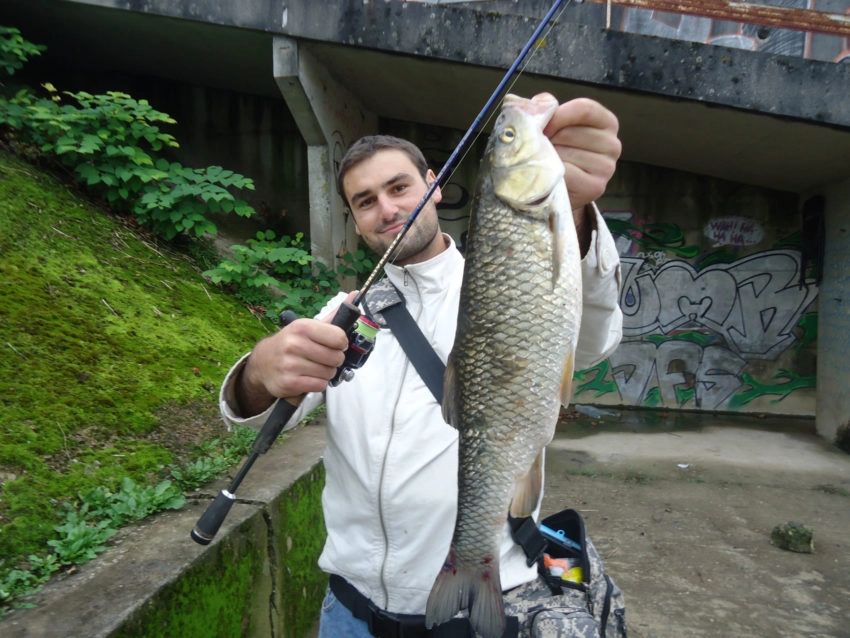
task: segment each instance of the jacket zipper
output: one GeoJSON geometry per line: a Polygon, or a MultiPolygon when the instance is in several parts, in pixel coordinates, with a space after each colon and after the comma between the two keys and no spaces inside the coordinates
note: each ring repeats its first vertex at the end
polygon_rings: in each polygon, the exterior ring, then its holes
{"type": "MultiPolygon", "coordinates": [[[[380,584],[384,599],[384,608],[389,607],[389,588],[386,581],[385,572],[389,549],[389,542],[387,528],[385,521],[383,505],[383,496],[385,473],[389,452],[393,442],[395,414],[398,406],[402,398],[401,391],[404,386],[412,364],[408,360],[405,365],[398,391],[393,407],[391,418],[390,431],[382,463],[380,481],[378,488],[378,509],[380,516],[380,522],[384,545],[383,557],[380,572],[380,584]]],[[[408,288],[410,281],[409,272],[404,268],[403,287],[408,288]]]]}

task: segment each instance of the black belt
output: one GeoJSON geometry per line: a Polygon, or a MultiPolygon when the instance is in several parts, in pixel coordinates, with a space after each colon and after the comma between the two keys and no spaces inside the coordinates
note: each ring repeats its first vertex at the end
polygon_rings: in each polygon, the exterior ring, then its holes
{"type": "MultiPolygon", "coordinates": [[[[456,618],[430,629],[425,629],[425,616],[392,613],[379,608],[342,577],[332,574],[329,582],[330,588],[335,596],[352,614],[356,618],[366,623],[371,634],[377,638],[472,638],[473,634],[467,618],[456,618]]],[[[505,638],[518,635],[518,622],[516,617],[508,617],[505,638]]]]}

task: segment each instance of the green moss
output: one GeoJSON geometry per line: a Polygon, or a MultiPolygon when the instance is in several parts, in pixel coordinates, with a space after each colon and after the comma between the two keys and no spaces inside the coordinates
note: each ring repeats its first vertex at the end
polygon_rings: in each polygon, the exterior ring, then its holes
{"type": "Polygon", "coordinates": [[[219,384],[232,363],[272,328],[262,325],[235,300],[205,281],[189,258],[136,228],[130,220],[115,217],[93,205],[59,180],[0,150],[0,349],[0,404],[2,408],[0,460],[0,556],[13,559],[42,551],[56,521],[57,503],[97,484],[114,489],[125,475],[143,484],[165,477],[174,453],[162,442],[167,436],[157,412],[164,406],[197,402],[214,407],[219,384]]]}
{"type": "Polygon", "coordinates": [[[255,539],[266,537],[263,529],[255,529],[259,517],[255,517],[244,524],[246,529],[225,536],[213,552],[206,552],[200,562],[174,582],[160,591],[116,631],[110,635],[114,638],[209,638],[257,635],[252,607],[252,594],[257,582],[263,578],[265,545],[255,539]]]}
{"type": "Polygon", "coordinates": [[[326,536],[321,504],[321,496],[324,483],[324,468],[320,463],[308,474],[302,477],[280,500],[280,524],[281,536],[278,540],[281,551],[281,568],[279,572],[284,635],[291,638],[303,636],[315,625],[328,580],[327,575],[320,571],[317,564],[326,536]]]}
{"type": "Polygon", "coordinates": [[[319,463],[280,497],[278,509],[270,514],[276,521],[269,521],[269,515],[259,511],[233,532],[225,536],[175,581],[160,590],[114,633],[112,638],[195,638],[208,638],[240,636],[256,637],[274,635],[284,638],[302,638],[316,624],[328,577],[319,570],[317,562],[325,537],[321,506],[321,495],[324,479],[323,467],[319,463]],[[269,617],[269,608],[278,615],[269,617]]]}

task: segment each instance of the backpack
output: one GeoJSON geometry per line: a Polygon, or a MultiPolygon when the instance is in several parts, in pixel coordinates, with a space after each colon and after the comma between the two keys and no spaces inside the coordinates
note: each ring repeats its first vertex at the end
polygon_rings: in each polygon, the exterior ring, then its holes
{"type": "MultiPolygon", "coordinates": [[[[565,613],[575,615],[575,625],[586,625],[587,630],[569,635],[584,636],[598,636],[602,638],[626,638],[625,603],[623,593],[607,573],[601,558],[587,534],[584,520],[577,510],[567,509],[541,520],[541,529],[550,532],[545,535],[547,543],[545,553],[552,559],[567,559],[582,571],[571,574],[558,574],[558,570],[546,566],[543,558],[538,563],[541,576],[555,594],[563,594],[564,608],[553,608],[539,612],[532,622],[533,629],[547,622],[556,611],[558,615],[565,613]]],[[[542,631],[540,635],[552,635],[542,631]]]]}

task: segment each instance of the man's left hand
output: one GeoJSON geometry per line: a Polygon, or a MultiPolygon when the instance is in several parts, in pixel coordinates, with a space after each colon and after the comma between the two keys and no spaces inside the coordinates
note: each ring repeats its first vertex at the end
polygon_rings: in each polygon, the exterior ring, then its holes
{"type": "Polygon", "coordinates": [[[578,98],[561,104],[544,130],[544,134],[550,138],[565,166],[565,177],[572,207],[577,210],[596,200],[604,193],[609,180],[613,175],[622,150],[622,144],[618,137],[619,123],[617,117],[609,110],[596,101],[586,98],[578,98]]]}

